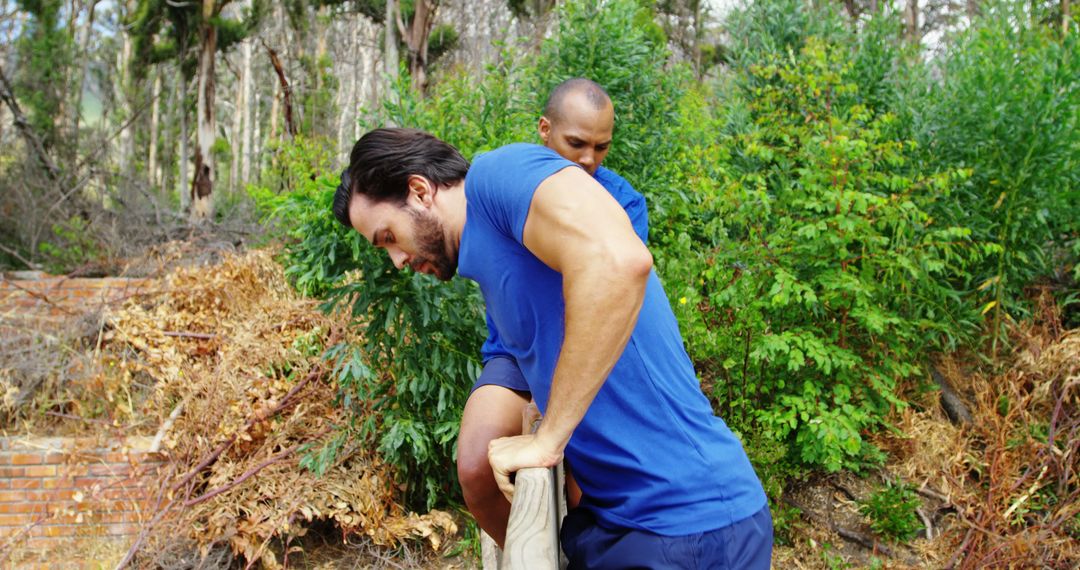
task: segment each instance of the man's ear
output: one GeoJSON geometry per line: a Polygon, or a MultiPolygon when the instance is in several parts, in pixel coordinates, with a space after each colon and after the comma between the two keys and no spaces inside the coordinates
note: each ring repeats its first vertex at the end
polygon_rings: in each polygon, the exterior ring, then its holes
{"type": "Polygon", "coordinates": [[[545,116],[541,116],[538,123],[538,133],[543,143],[546,145],[548,141],[550,135],[551,123],[545,116]]]}
{"type": "Polygon", "coordinates": [[[413,174],[408,177],[407,183],[409,190],[408,200],[416,202],[418,206],[429,207],[433,204],[434,195],[437,189],[435,185],[423,175],[413,174]]]}

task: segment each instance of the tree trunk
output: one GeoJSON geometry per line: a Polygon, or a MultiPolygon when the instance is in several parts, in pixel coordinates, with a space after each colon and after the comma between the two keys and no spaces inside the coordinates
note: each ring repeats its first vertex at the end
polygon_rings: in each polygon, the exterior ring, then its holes
{"type": "Polygon", "coordinates": [[[186,93],[187,89],[187,82],[182,71],[182,67],[178,62],[175,73],[177,108],[179,116],[179,123],[178,152],[177,156],[178,164],[178,180],[177,189],[181,212],[188,211],[191,203],[189,190],[188,149],[188,137],[189,137],[186,93]]]}
{"type": "Polygon", "coordinates": [[[239,178],[242,147],[240,141],[243,124],[243,117],[245,104],[244,96],[245,71],[242,66],[237,77],[235,106],[233,114],[232,128],[230,132],[230,146],[231,152],[229,186],[231,191],[236,192],[243,188],[239,178]]]}
{"type": "Polygon", "coordinates": [[[290,86],[284,71],[283,64],[275,51],[264,40],[263,44],[269,55],[271,62],[279,81],[284,109],[287,131],[291,139],[297,134],[297,130],[294,118],[290,86]]]}
{"type": "MultiPolygon", "coordinates": [[[[124,30],[121,34],[121,48],[117,53],[116,76],[114,82],[114,100],[118,106],[117,118],[122,126],[119,135],[119,146],[118,169],[122,177],[129,178],[133,172],[134,146],[134,135],[135,123],[130,120],[135,112],[136,104],[133,95],[137,91],[131,86],[134,80],[132,72],[132,37],[124,30]]],[[[123,2],[121,13],[122,18],[131,13],[134,5],[130,2],[123,2]]]]}
{"type": "Polygon", "coordinates": [[[215,0],[203,0],[203,11],[201,25],[201,39],[198,66],[198,95],[196,111],[197,119],[197,145],[194,161],[194,175],[191,188],[191,221],[197,224],[213,217],[213,185],[216,174],[212,147],[215,141],[216,129],[214,112],[215,62],[217,34],[216,26],[211,22],[211,17],[215,15],[215,0]]]}
{"type": "Polygon", "coordinates": [[[77,150],[82,108],[82,97],[84,89],[84,85],[90,59],[88,53],[97,0],[92,0],[88,5],[86,18],[80,32],[77,56],[80,61],[78,73],[72,86],[74,93],[74,102],[72,116],[72,137],[73,145],[77,150]]]}
{"type": "Polygon", "coordinates": [[[391,80],[394,81],[398,78],[398,66],[399,60],[397,30],[398,14],[397,0],[386,0],[384,56],[385,71],[391,80]]]}
{"type": "Polygon", "coordinates": [[[425,91],[427,84],[426,74],[428,51],[428,40],[434,24],[438,4],[438,0],[414,0],[414,15],[410,26],[406,28],[400,18],[400,11],[397,18],[399,29],[407,45],[411,79],[413,89],[421,94],[425,91]]]}
{"type": "MultiPolygon", "coordinates": [[[[261,132],[261,103],[257,89],[261,83],[254,83],[255,88],[252,92],[252,112],[253,118],[251,123],[252,127],[251,140],[251,151],[249,154],[250,163],[255,168],[255,177],[258,177],[261,169],[261,155],[264,143],[261,132]]],[[[251,176],[246,180],[251,181],[251,176]]]]}
{"type": "MultiPolygon", "coordinates": [[[[338,89],[340,103],[338,115],[337,134],[339,162],[345,162],[348,158],[348,147],[350,142],[346,140],[346,126],[358,104],[358,70],[362,68],[365,63],[359,47],[361,43],[359,33],[348,33],[347,38],[348,45],[346,51],[348,60],[351,65],[347,78],[348,83],[345,89],[338,89]]],[[[354,31],[358,22],[348,21],[347,28],[354,31]]]]}
{"type": "Polygon", "coordinates": [[[907,4],[905,10],[905,35],[908,42],[912,44],[916,44],[920,41],[919,32],[919,13],[918,0],[907,0],[907,4]]]}
{"type": "Polygon", "coordinates": [[[1067,36],[1071,22],[1070,5],[1070,0],[1061,0],[1062,23],[1062,34],[1063,38],[1067,36]]]}
{"type": "Polygon", "coordinates": [[[243,122],[240,144],[241,149],[240,156],[241,165],[240,172],[240,180],[242,184],[247,184],[250,180],[250,164],[251,160],[252,128],[251,113],[253,89],[252,40],[245,40],[241,46],[242,54],[242,100],[243,104],[240,110],[243,122]]]}
{"type": "Polygon", "coordinates": [[[160,117],[160,97],[162,89],[162,75],[159,69],[154,69],[154,79],[151,96],[151,107],[149,151],[147,162],[147,172],[148,182],[151,187],[156,187],[158,180],[157,169],[158,171],[158,136],[160,117]]]}

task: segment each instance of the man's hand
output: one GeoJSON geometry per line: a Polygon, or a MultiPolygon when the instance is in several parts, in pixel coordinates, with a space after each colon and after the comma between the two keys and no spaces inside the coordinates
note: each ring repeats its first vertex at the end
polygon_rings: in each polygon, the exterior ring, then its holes
{"type": "Polygon", "coordinates": [[[495,439],[489,443],[488,455],[497,485],[508,501],[512,502],[514,487],[510,480],[510,475],[520,469],[532,467],[553,467],[562,460],[563,455],[561,450],[552,449],[533,434],[495,439]]]}

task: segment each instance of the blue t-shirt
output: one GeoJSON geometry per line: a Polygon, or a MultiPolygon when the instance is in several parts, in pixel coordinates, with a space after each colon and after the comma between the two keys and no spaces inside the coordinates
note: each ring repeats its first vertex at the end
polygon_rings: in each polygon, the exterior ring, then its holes
{"type": "MultiPolygon", "coordinates": [[[[614,172],[600,165],[594,175],[595,179],[612,195],[627,214],[634,230],[644,243],[648,244],[648,212],[644,196],[635,190],[629,182],[614,172]]],[[[481,349],[482,360],[486,365],[492,358],[509,355],[503,347],[498,337],[498,332],[491,322],[490,315],[486,315],[489,334],[481,349]]],[[[502,384],[508,383],[518,390],[525,383],[513,366],[500,366],[497,371],[502,384]]],[[[478,385],[485,380],[480,379],[478,385]]]]}
{"type": "Polygon", "coordinates": [[[643,243],[648,243],[648,214],[644,196],[635,190],[629,182],[614,172],[600,165],[594,175],[595,179],[612,195],[627,214],[631,221],[635,233],[642,239],[643,243]]]}
{"type": "MultiPolygon", "coordinates": [[[[627,345],[566,447],[565,455],[584,494],[582,506],[593,511],[602,525],[643,530],[667,536],[679,536],[723,528],[753,515],[765,505],[766,497],[738,439],[713,412],[699,385],[667,299],[655,272],[650,273],[639,318],[627,345]]],[[[537,145],[512,144],[477,157],[466,178],[467,215],[459,250],[459,274],[479,283],[492,322],[506,351],[518,362],[541,413],[547,408],[552,378],[563,340],[565,311],[561,275],[544,264],[522,245],[524,226],[536,188],[552,174],[574,165],[553,151],[537,145]]]]}

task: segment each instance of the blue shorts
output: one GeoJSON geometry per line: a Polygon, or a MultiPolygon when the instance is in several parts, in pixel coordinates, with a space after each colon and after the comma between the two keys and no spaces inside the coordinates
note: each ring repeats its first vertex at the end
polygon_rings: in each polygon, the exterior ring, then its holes
{"type": "Polygon", "coordinates": [[[492,358],[486,362],[480,375],[471,389],[470,394],[478,388],[485,385],[497,385],[514,391],[530,393],[530,389],[519,367],[514,359],[502,356],[492,358]]]}
{"type": "Polygon", "coordinates": [[[755,515],[726,527],[704,533],[675,537],[669,537],[631,529],[608,529],[598,524],[593,514],[585,508],[574,509],[565,517],[560,534],[561,545],[569,561],[568,570],[591,569],[704,569],[727,570],[766,570],[770,569],[773,535],[771,516],[767,505],[755,515]]]}

